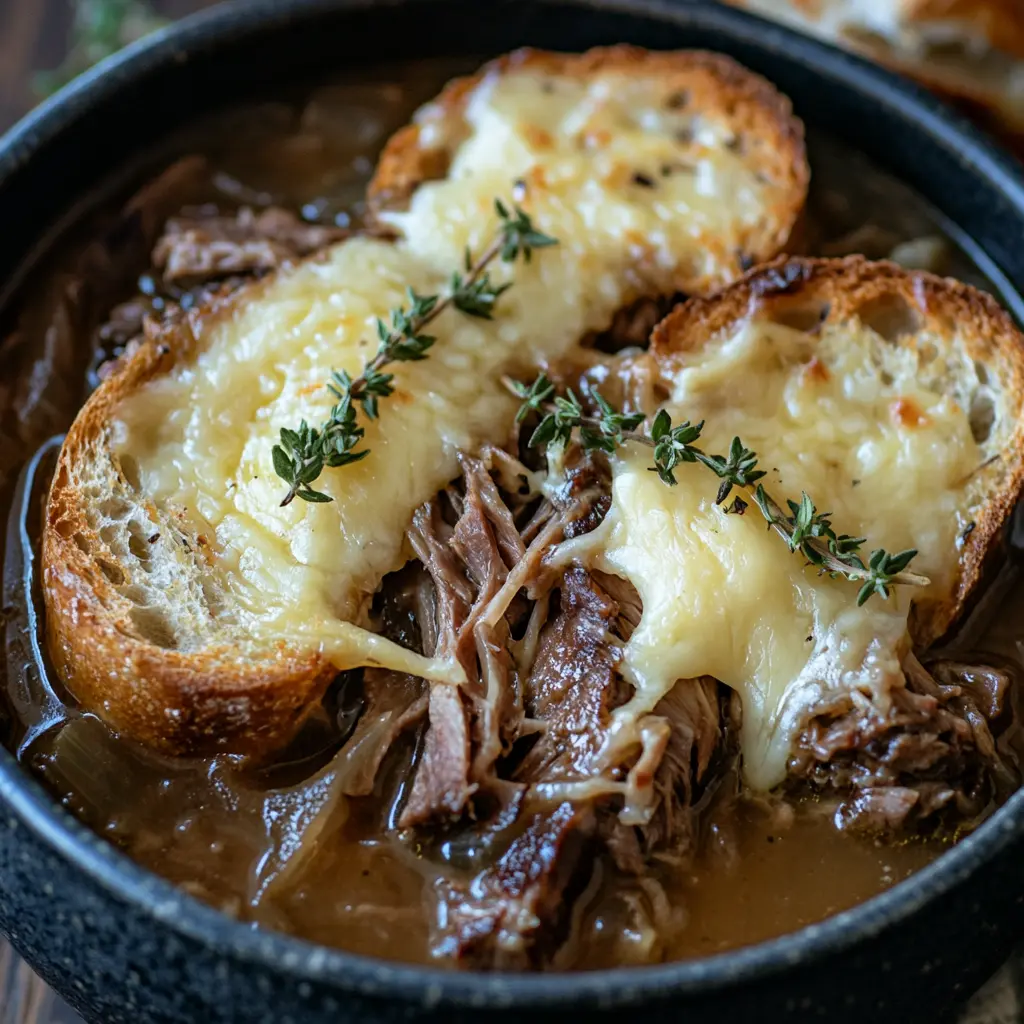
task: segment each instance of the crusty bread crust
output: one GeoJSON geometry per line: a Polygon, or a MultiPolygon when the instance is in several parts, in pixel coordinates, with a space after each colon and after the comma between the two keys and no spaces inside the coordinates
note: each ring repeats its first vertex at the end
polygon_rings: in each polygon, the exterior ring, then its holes
{"type": "MultiPolygon", "coordinates": [[[[151,333],[138,351],[91,396],[67,435],[50,491],[43,541],[43,579],[50,649],[58,671],[76,698],[119,732],[170,755],[196,755],[224,751],[260,755],[283,746],[323,694],[337,672],[325,658],[280,644],[244,654],[229,642],[185,653],[149,641],[133,621],[134,605],[107,573],[120,573],[116,556],[85,512],[89,502],[76,469],[86,464],[103,467],[118,491],[131,493],[131,483],[108,441],[119,403],[191,356],[210,326],[258,297],[272,275],[190,312],[182,321],[151,333]]],[[[631,47],[615,47],[577,56],[520,51],[491,63],[478,75],[451,83],[433,107],[456,114],[482,75],[504,73],[528,66],[581,77],[608,68],[664,75],[666,90],[687,91],[694,106],[728,110],[738,127],[757,139],[756,158],[768,174],[788,184],[786,200],[766,215],[767,228],[751,251],[737,255],[730,277],[739,277],[747,262],[776,254],[785,243],[803,207],[809,178],[802,127],[776,89],[724,57],[701,53],[651,53],[631,47]]],[[[375,210],[407,200],[419,183],[445,173],[436,156],[419,147],[419,127],[401,130],[386,148],[369,194],[375,210]]]]}
{"type": "MultiPolygon", "coordinates": [[[[118,590],[116,557],[88,519],[75,468],[89,460],[108,460],[112,474],[124,481],[124,472],[107,442],[118,404],[153,378],[168,371],[193,349],[204,315],[198,314],[150,337],[130,361],[94,393],[72,425],[63,444],[50,491],[42,540],[42,573],[49,650],[58,672],[81,705],[101,716],[119,732],[169,755],[196,755],[226,751],[254,755],[286,743],[337,673],[322,655],[291,651],[283,643],[254,655],[227,644],[207,648],[200,654],[187,654],[156,645],[140,635],[130,616],[133,606],[118,590]]],[[[206,318],[224,316],[242,297],[237,293],[208,307],[206,318]]]]}
{"type": "Polygon", "coordinates": [[[1018,0],[908,0],[906,15],[910,25],[938,21],[958,22],[999,50],[1024,58],[1024,10],[1018,0]]]}
{"type": "MultiPolygon", "coordinates": [[[[976,499],[971,516],[974,526],[961,542],[958,571],[948,593],[935,600],[915,600],[909,624],[916,647],[925,648],[947,634],[973,603],[987,569],[997,559],[1003,530],[1024,487],[1024,336],[992,297],[961,282],[922,272],[910,272],[889,261],[874,262],[855,256],[841,259],[780,258],[757,269],[716,296],[692,299],[674,310],[654,330],[651,351],[658,364],[670,369],[681,353],[699,347],[754,315],[770,316],[802,304],[823,312],[823,323],[840,323],[887,302],[903,303],[920,325],[947,343],[949,353],[960,347],[975,367],[980,366],[987,386],[998,389],[997,415],[985,441],[978,440],[985,462],[971,478],[970,493],[976,499]]],[[[901,333],[892,343],[915,346],[919,343],[914,333],[901,333]]],[[[936,368],[941,362],[942,351],[933,357],[936,368]]]]}
{"type": "Polygon", "coordinates": [[[1024,61],[1024,5],[1017,0],[889,0],[895,9],[894,23],[900,26],[900,36],[891,38],[862,26],[854,0],[809,3],[805,0],[725,0],[731,4],[808,29],[836,45],[850,49],[910,77],[964,108],[998,133],[1020,145],[1020,136],[1024,134],[1024,109],[1013,91],[1013,82],[1020,72],[1019,62],[1024,61]],[[943,40],[960,46],[962,54],[949,47],[937,53],[926,45],[907,45],[906,38],[923,37],[930,25],[944,26],[943,40]],[[977,52],[979,41],[992,49],[990,54],[977,52]],[[829,8],[830,18],[823,18],[823,8],[829,8]],[[843,12],[849,7],[850,13],[844,19],[843,12]]]}
{"type": "Polygon", "coordinates": [[[385,146],[368,190],[370,216],[389,210],[404,208],[420,184],[445,177],[453,150],[462,139],[465,109],[475,89],[492,76],[525,73],[583,79],[605,73],[621,73],[656,79],[666,99],[686,96],[686,107],[722,117],[744,142],[743,148],[760,173],[777,185],[780,198],[765,207],[763,220],[723,262],[722,272],[715,276],[697,276],[681,267],[669,290],[685,294],[703,294],[736,278],[751,266],[785,251],[802,214],[810,179],[802,123],[793,113],[790,101],[769,82],[721,54],[702,51],[652,51],[624,44],[592,49],[582,54],[568,54],[524,48],[490,61],[474,75],[452,80],[436,99],[421,109],[413,123],[398,131],[385,146]]]}

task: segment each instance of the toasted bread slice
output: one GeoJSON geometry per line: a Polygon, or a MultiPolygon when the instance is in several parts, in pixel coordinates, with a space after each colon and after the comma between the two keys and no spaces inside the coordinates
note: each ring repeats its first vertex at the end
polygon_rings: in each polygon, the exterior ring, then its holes
{"type": "Polygon", "coordinates": [[[982,121],[1021,145],[1024,138],[1024,89],[1021,85],[1024,62],[1024,6],[1017,0],[895,0],[881,5],[871,0],[820,0],[812,4],[801,0],[727,0],[758,14],[783,22],[856,52],[916,79],[944,96],[965,106],[982,121]]]}
{"type": "MultiPolygon", "coordinates": [[[[924,272],[910,272],[890,262],[851,257],[837,260],[783,258],[754,271],[713,300],[697,298],[676,310],[656,328],[651,352],[667,372],[686,360],[685,352],[728,334],[739,321],[768,321],[802,328],[819,362],[810,374],[831,372],[825,342],[848,346],[850,337],[863,338],[868,365],[877,376],[878,400],[887,404],[894,429],[910,437],[928,425],[929,414],[919,406],[935,397],[951,400],[950,421],[960,418],[976,447],[968,456],[970,473],[957,478],[959,494],[955,508],[961,526],[949,555],[956,561],[939,586],[908,593],[913,599],[912,634],[919,650],[940,639],[961,616],[983,574],[983,568],[1024,487],[1024,338],[1007,313],[991,296],[963,283],[924,272]],[[913,401],[900,388],[921,393],[913,401]]],[[[863,530],[875,544],[884,540],[866,518],[863,530]]],[[[898,514],[912,517],[915,508],[907,504],[898,514]]]]}
{"type": "Polygon", "coordinates": [[[540,205],[577,217],[581,230],[611,234],[616,244],[632,245],[635,259],[629,270],[634,298],[660,294],[705,294],[785,249],[802,212],[809,180],[802,124],[793,116],[790,104],[771,84],[722,55],[700,51],[657,52],[620,44],[574,56],[525,48],[492,61],[474,75],[454,80],[385,146],[369,190],[370,211],[384,222],[426,237],[445,221],[445,207],[453,192],[481,173],[507,177],[510,166],[520,167],[517,188],[530,208],[540,205]],[[522,120],[488,153],[480,153],[481,130],[496,108],[522,120]],[[604,205],[613,209],[624,192],[631,195],[632,216],[617,225],[601,216],[604,205]],[[666,205],[678,219],[674,225],[648,213],[666,205]],[[732,168],[714,169],[716,151],[732,154],[732,168]],[[411,201],[423,183],[441,184],[411,201]],[[394,211],[409,211],[418,219],[415,227],[394,211]],[[727,223],[715,217],[715,208],[728,211],[727,223]]]}
{"type": "Polygon", "coordinates": [[[710,454],[727,453],[735,437],[756,454],[764,488],[783,509],[806,494],[839,534],[864,539],[860,552],[866,564],[874,549],[917,552],[910,569],[931,581],[922,588],[901,585],[858,604],[859,584],[822,573],[773,532],[747,493],[746,504],[715,503],[719,480],[700,463],[679,465],[676,487],[667,487],[650,470],[650,450],[630,449],[613,459],[613,499],[608,518],[592,542],[600,547],[600,568],[628,577],[644,599],[643,618],[624,651],[624,669],[638,684],[637,696],[618,714],[626,741],[633,735],[625,723],[653,707],[677,680],[710,675],[739,691],[744,707],[741,742],[746,780],[757,790],[782,782],[793,740],[811,712],[852,693],[885,709],[892,689],[903,685],[902,664],[911,648],[922,649],[949,631],[978,590],[983,568],[1024,486],[1024,337],[992,298],[957,282],[855,257],[840,260],[779,259],[714,296],[689,300],[657,326],[649,355],[674,421],[704,422],[699,445],[710,454]]]}
{"type": "Polygon", "coordinates": [[[61,675],[80,702],[122,733],[173,755],[228,751],[262,754],[286,742],[340,668],[378,665],[458,684],[459,667],[403,650],[366,630],[369,600],[384,576],[409,556],[403,538],[413,510],[457,474],[457,451],[506,438],[515,409],[498,380],[565,354],[637,298],[703,290],[735,278],[748,262],[775,254],[789,236],[804,203],[808,174],[800,124],[771,86],[722,57],[618,48],[575,57],[525,53],[500,60],[475,79],[457,83],[387,149],[372,190],[377,217],[397,231],[397,241],[357,236],[154,331],[136,355],[92,396],[67,435],[51,489],[43,542],[43,576],[51,651],[61,675]],[[493,266],[495,284],[514,281],[491,322],[446,311],[430,327],[439,340],[426,361],[397,365],[394,395],[381,403],[380,419],[366,423],[367,459],[323,474],[316,484],[333,502],[284,506],[271,454],[281,428],[322,421],[333,400],[323,385],[335,368],[357,374],[373,352],[376,319],[402,303],[407,286],[425,295],[443,288],[467,246],[477,253],[494,233],[494,198],[520,201],[538,227],[561,241],[524,264],[493,266]],[[427,174],[429,136],[443,142],[444,161],[427,174]],[[449,114],[427,131],[438,110],[449,114]]]}

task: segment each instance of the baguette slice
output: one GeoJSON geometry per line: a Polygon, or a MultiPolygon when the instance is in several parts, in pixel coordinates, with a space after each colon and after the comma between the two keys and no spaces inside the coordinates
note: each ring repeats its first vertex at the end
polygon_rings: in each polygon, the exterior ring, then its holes
{"type": "Polygon", "coordinates": [[[672,202],[672,188],[692,182],[709,201],[708,208],[694,195],[693,220],[681,207],[677,224],[631,218],[623,233],[636,258],[627,272],[633,298],[674,294],[705,294],[737,278],[749,268],[786,249],[802,215],[809,179],[802,123],[793,116],[790,102],[769,83],[723,55],[701,51],[654,52],[626,44],[571,55],[525,48],[493,60],[474,75],[455,79],[386,144],[368,192],[370,213],[385,224],[428,235],[446,216],[445,204],[470,176],[480,174],[481,129],[490,115],[488,98],[507,108],[522,103],[523,115],[516,137],[503,139],[484,166],[503,174],[502,156],[526,168],[517,183],[528,203],[549,202],[566,214],[577,203],[582,228],[607,231],[603,208],[623,188],[631,192],[633,201],[672,202]],[[716,181],[702,160],[722,147],[738,159],[739,166],[769,187],[743,212],[743,177],[716,181]],[[728,223],[706,216],[716,204],[731,213],[728,223]],[[441,187],[413,196],[424,183],[444,183],[441,187]],[[410,211],[418,217],[416,226],[395,211],[410,211]],[[572,166],[582,150],[588,158],[572,166]]]}
{"type": "Polygon", "coordinates": [[[890,0],[882,4],[869,0],[738,0],[726,0],[763,16],[777,20],[856,52],[911,77],[961,106],[1020,147],[1024,136],[1024,8],[1018,0],[890,0]]]}
{"type": "Polygon", "coordinates": [[[806,493],[839,534],[865,538],[861,552],[866,563],[873,549],[918,551],[910,569],[931,581],[925,588],[898,586],[887,600],[876,594],[859,607],[857,583],[822,574],[769,529],[757,505],[714,504],[718,480],[700,463],[678,466],[676,487],[667,487],[650,471],[650,450],[628,449],[613,459],[613,502],[598,536],[598,567],[628,577],[644,599],[643,619],[625,648],[624,671],[638,682],[637,695],[618,714],[625,742],[642,726],[642,716],[680,679],[711,675],[740,692],[744,707],[741,741],[746,781],[757,790],[782,782],[794,738],[810,713],[851,692],[885,710],[891,688],[903,685],[902,663],[911,647],[919,651],[945,635],[971,604],[1024,484],[1024,338],[993,298],[958,282],[854,257],[838,260],[778,259],[713,297],[690,299],[656,327],[650,354],[674,423],[705,421],[699,445],[710,454],[727,453],[734,436],[757,453],[764,488],[783,508],[806,493]]]}
{"type": "MultiPolygon", "coordinates": [[[[838,260],[782,258],[756,270],[715,299],[695,298],[665,319],[655,331],[651,351],[666,373],[685,362],[687,352],[731,331],[740,320],[768,320],[803,328],[812,343],[834,330],[837,336],[863,336],[881,389],[897,404],[900,384],[950,399],[965,417],[978,452],[957,507],[963,523],[953,556],[956,564],[940,588],[907,592],[913,598],[912,635],[919,650],[940,639],[962,617],[1024,487],[1024,337],[1006,311],[989,295],[958,281],[906,270],[893,263],[850,257],[838,260]]],[[[911,408],[894,404],[889,411],[897,431],[911,436],[920,427],[911,408]]],[[[899,513],[914,517],[913,505],[906,505],[899,513]]]]}
{"type": "Polygon", "coordinates": [[[499,384],[502,373],[525,373],[567,352],[637,299],[704,290],[736,278],[749,263],[774,255],[787,241],[804,204],[808,175],[800,124],[774,88],[722,56],[615,48],[574,57],[526,52],[501,59],[473,78],[455,83],[387,147],[371,191],[375,213],[399,238],[352,238],[155,331],[133,358],[92,396],[67,435],[50,493],[43,543],[43,570],[50,648],[59,672],[80,702],[120,732],[169,754],[267,753],[286,742],[340,669],[375,664],[453,684],[462,678],[458,666],[411,654],[362,629],[372,593],[410,556],[403,539],[413,511],[457,475],[457,452],[507,437],[515,407],[499,384]],[[316,484],[333,502],[279,506],[283,491],[270,456],[281,427],[321,423],[332,401],[323,384],[335,368],[358,374],[373,351],[374,321],[405,301],[406,286],[426,295],[443,288],[467,246],[478,253],[496,229],[493,199],[514,197],[559,244],[511,267],[495,263],[491,279],[516,285],[501,298],[495,321],[472,320],[449,309],[430,328],[439,339],[426,361],[396,366],[396,392],[366,426],[367,460],[325,473],[316,484]]]}

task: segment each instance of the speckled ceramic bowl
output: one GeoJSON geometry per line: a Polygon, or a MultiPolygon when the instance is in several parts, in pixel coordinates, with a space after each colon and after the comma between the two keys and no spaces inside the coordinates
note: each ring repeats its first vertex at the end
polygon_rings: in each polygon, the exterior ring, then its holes
{"type": "MultiPolygon", "coordinates": [[[[768,1021],[826,1018],[833,1022],[939,1020],[993,971],[1023,930],[1024,875],[1018,867],[1024,841],[1024,792],[958,847],[908,881],[848,913],[776,941],[697,962],[569,976],[480,976],[393,965],[242,927],[145,872],[76,823],[0,751],[0,928],[29,962],[88,1019],[99,1022],[319,1022],[396,1020],[538,1022],[582,1014],[594,1019],[768,1021]]],[[[499,52],[524,43],[567,50],[623,40],[656,48],[699,46],[725,51],[767,76],[791,96],[802,118],[857,146],[932,202],[1017,311],[1016,289],[1024,288],[1024,184],[1015,166],[931,99],[850,57],[735,12],[701,3],[612,0],[240,0],[152,37],[80,79],[15,128],[0,145],[0,283],[13,281],[26,258],[90,188],[151,144],[162,132],[211,108],[324,71],[381,56],[499,52]]]]}

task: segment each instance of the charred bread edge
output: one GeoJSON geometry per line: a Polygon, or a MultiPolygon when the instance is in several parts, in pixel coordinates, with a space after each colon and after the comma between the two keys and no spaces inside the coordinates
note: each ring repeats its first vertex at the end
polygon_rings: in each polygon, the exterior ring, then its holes
{"type": "MultiPolygon", "coordinates": [[[[608,70],[663,75],[669,87],[684,95],[699,86],[704,98],[716,97],[721,114],[738,128],[770,143],[759,150],[759,158],[771,157],[771,173],[786,193],[786,198],[766,210],[766,220],[775,230],[763,239],[760,251],[743,253],[743,268],[772,257],[786,247],[803,211],[810,179],[802,122],[794,115],[790,100],[768,81],[725,55],[700,50],[652,51],[626,44],[595,48],[581,54],[567,54],[523,48],[493,60],[472,75],[451,80],[436,99],[423,106],[413,122],[395,133],[385,146],[368,189],[370,218],[387,210],[404,208],[420,184],[445,177],[450,155],[448,148],[422,145],[424,125],[462,116],[473,91],[489,77],[521,71],[580,78],[608,70]]],[[[694,109],[708,109],[707,103],[695,102],[694,109]]]]}
{"type": "MultiPolygon", "coordinates": [[[[49,648],[60,676],[82,703],[103,716],[111,726],[169,755],[190,755],[227,751],[255,754],[286,742],[337,673],[322,655],[292,652],[282,643],[265,659],[250,665],[232,659],[229,646],[186,655],[137,638],[111,607],[125,602],[74,537],[90,533],[78,496],[70,487],[68,468],[93,442],[102,444],[120,401],[192,354],[204,330],[259,293],[274,274],[193,310],[175,324],[150,332],[139,350],[97,389],[77,416],[62,447],[48,499],[42,549],[42,570],[49,648]],[[244,721],[230,709],[241,697],[250,700],[244,721]]],[[[453,80],[429,107],[457,111],[484,76],[527,67],[580,76],[611,68],[679,75],[680,86],[703,76],[709,89],[721,90],[722,106],[752,131],[769,134],[780,179],[792,185],[789,203],[772,212],[776,236],[756,258],[773,254],[783,247],[803,209],[809,177],[801,122],[793,116],[789,100],[768,83],[725,56],[700,51],[650,52],[631,46],[615,46],[573,56],[523,49],[491,62],[474,76],[453,80]]],[[[381,210],[385,200],[408,199],[420,182],[438,177],[437,156],[419,148],[419,125],[402,128],[386,145],[369,191],[372,209],[381,210]]]]}
{"type": "Polygon", "coordinates": [[[882,296],[897,295],[938,333],[959,336],[970,359],[982,364],[999,385],[1014,423],[1000,461],[979,471],[1000,480],[999,488],[974,511],[974,528],[963,541],[959,554],[959,570],[949,598],[926,605],[915,604],[911,616],[911,633],[916,645],[924,648],[944,636],[961,617],[988,568],[998,558],[1002,534],[1024,486],[1024,337],[1008,314],[991,296],[958,281],[919,271],[908,271],[889,261],[869,261],[858,255],[839,259],[781,257],[752,271],[716,296],[694,298],[676,308],[654,329],[651,351],[657,362],[670,366],[676,353],[702,344],[781,299],[814,296],[829,305],[823,322],[843,320],[855,314],[867,303],[882,296]]]}

